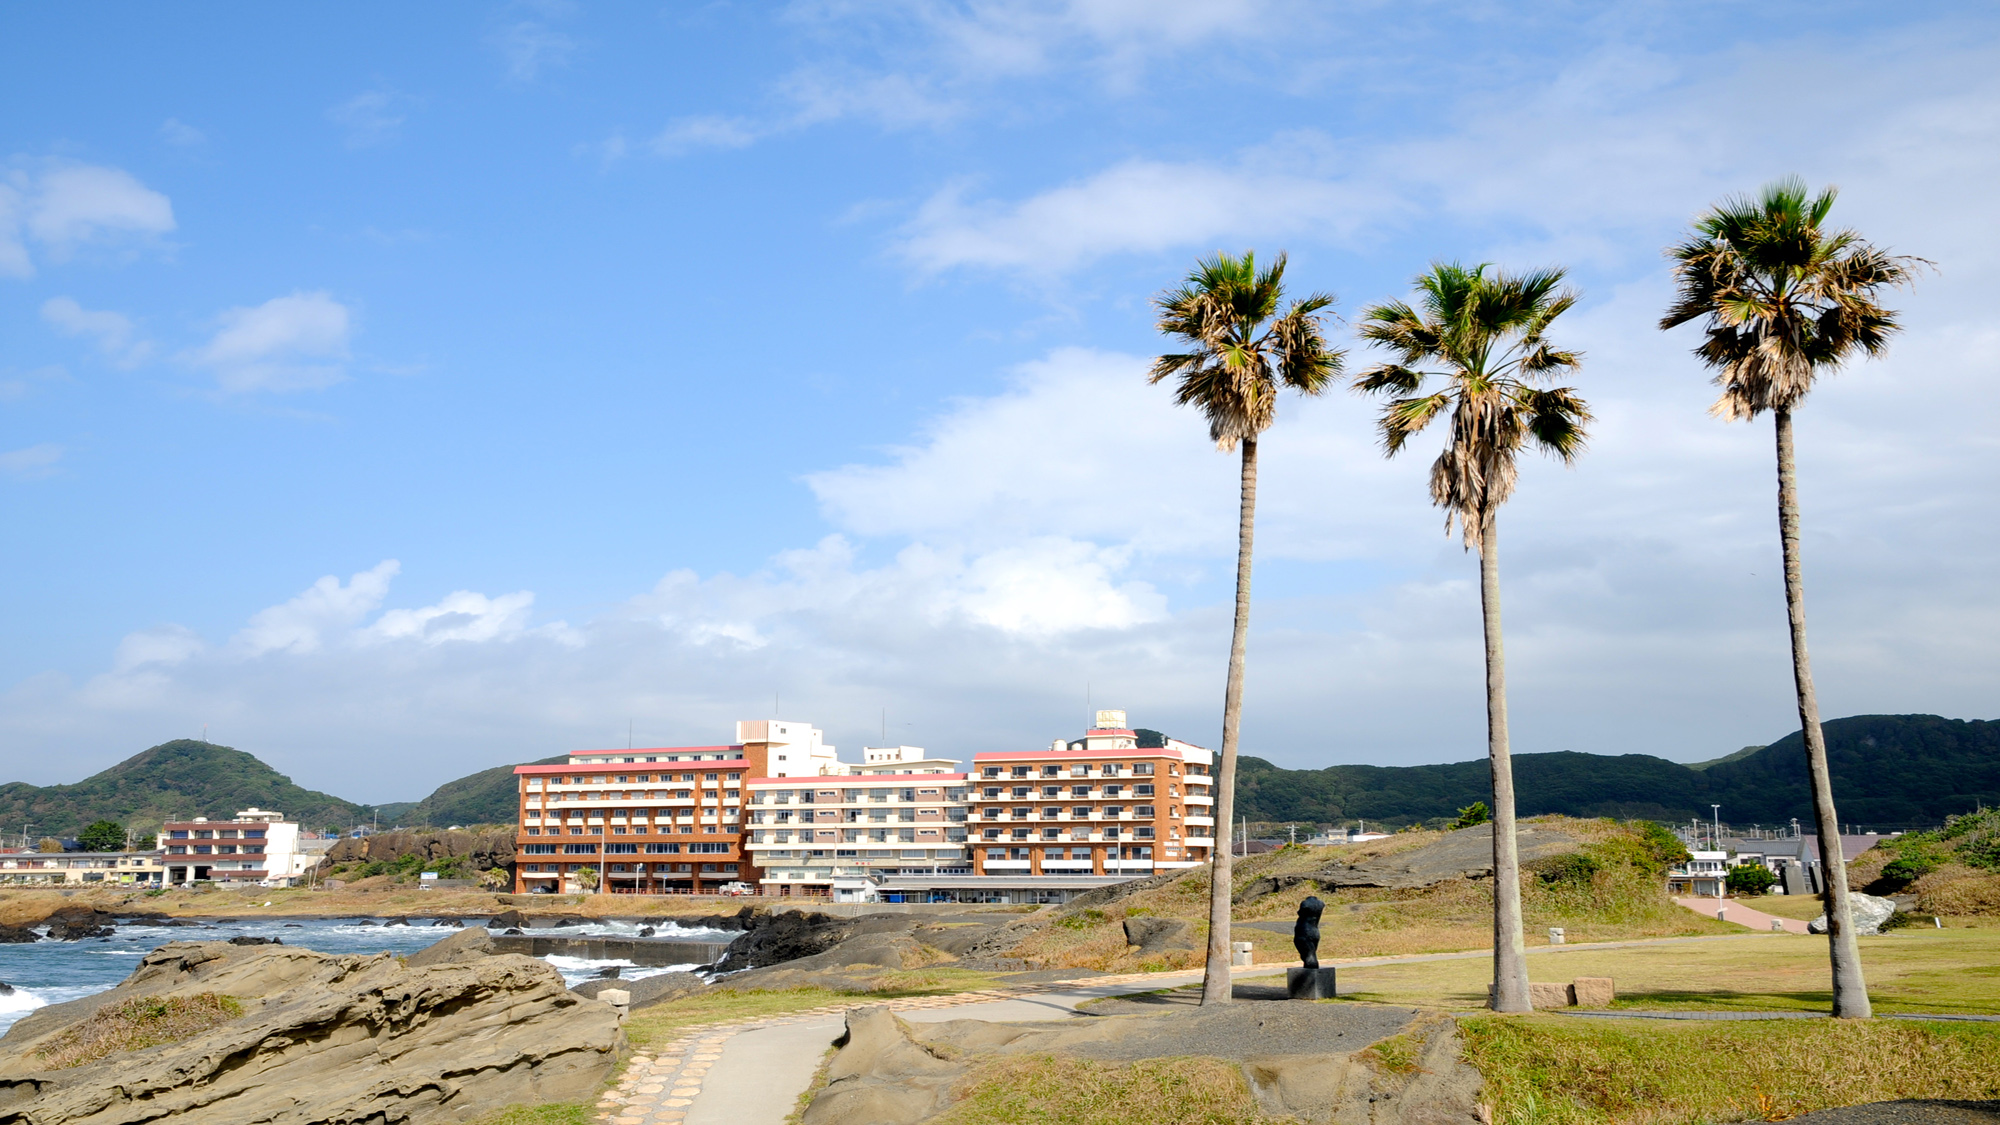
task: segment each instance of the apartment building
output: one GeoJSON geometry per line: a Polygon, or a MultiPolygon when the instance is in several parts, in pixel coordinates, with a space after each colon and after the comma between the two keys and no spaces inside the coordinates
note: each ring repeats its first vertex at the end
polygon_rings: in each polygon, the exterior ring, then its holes
{"type": "Polygon", "coordinates": [[[571,893],[592,889],[631,894],[714,893],[733,883],[756,883],[755,857],[743,849],[747,778],[811,776],[841,765],[822,732],[809,724],[779,720],[738,721],[733,745],[572,752],[565,763],[516,767],[520,799],[515,870],[515,893],[571,893]]]}
{"type": "Polygon", "coordinates": [[[232,820],[215,821],[201,816],[188,821],[171,821],[164,824],[158,837],[163,849],[167,883],[174,884],[204,881],[289,885],[302,876],[317,859],[301,851],[299,824],[285,820],[282,813],[254,808],[239,811],[232,820]]]}
{"type": "Polygon", "coordinates": [[[72,885],[101,884],[160,886],[165,874],[162,850],[132,852],[20,853],[0,854],[0,884],[72,885]]]}
{"type": "Polygon", "coordinates": [[[1192,867],[1207,861],[1215,842],[1211,767],[1213,755],[1206,748],[1130,728],[1124,710],[1102,710],[1080,740],[1056,740],[1045,750],[975,754],[968,825],[976,875],[1019,877],[1139,876],[1192,867]]]}
{"type": "Polygon", "coordinates": [[[957,770],[959,760],[929,757],[920,746],[864,747],[862,764],[826,763],[816,775],[754,778],[747,781],[750,803],[747,849],[761,873],[760,893],[772,895],[822,895],[845,901],[873,898],[882,879],[894,876],[970,875],[973,871],[966,850],[966,774],[957,770]]]}

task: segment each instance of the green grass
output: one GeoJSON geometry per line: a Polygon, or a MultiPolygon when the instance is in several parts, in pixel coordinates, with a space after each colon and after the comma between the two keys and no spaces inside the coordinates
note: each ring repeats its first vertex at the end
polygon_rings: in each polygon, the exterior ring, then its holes
{"type": "Polygon", "coordinates": [[[90,1063],[114,1054],[180,1041],[211,1029],[243,1014],[240,1002],[228,996],[208,992],[186,997],[139,997],[102,1008],[56,1036],[36,1053],[42,1069],[65,1069],[90,1063]]]}
{"type": "Polygon", "coordinates": [[[1717,1023],[1586,1019],[1542,1015],[1474,1018],[1460,1022],[1467,1060],[1485,1077],[1484,1098],[1494,1111],[1494,1125],[1659,1125],[1751,1119],[1776,1120],[1821,1109],[1903,1098],[1990,1099],[2000,1095],[2000,1027],[1978,1024],[1814,1020],[1717,1023]]]}
{"type": "Polygon", "coordinates": [[[958,1100],[943,1113],[928,1120],[934,1125],[1132,1125],[1265,1125],[1274,1121],[1260,1112],[1239,1066],[1211,1058],[1165,1058],[1123,1064],[1041,1055],[996,1057],[977,1066],[953,1090],[958,1100]]]}
{"type": "MultiPolygon", "coordinates": [[[[1528,962],[1532,980],[1565,982],[1581,975],[1613,978],[1620,1008],[1757,1011],[1827,1011],[1831,1002],[1826,938],[1806,935],[1773,935],[1739,940],[1677,943],[1616,949],[1531,952],[1528,962]]],[[[1920,926],[1860,940],[1864,969],[1877,1013],[2000,1014],[2000,927],[1985,921],[1970,926],[1961,919],[1942,931],[1920,926]]],[[[1483,957],[1459,960],[1360,966],[1340,969],[1343,994],[1351,988],[1358,999],[1450,1009],[1482,1008],[1491,971],[1490,961],[1483,957]]]]}
{"type": "Polygon", "coordinates": [[[595,1125],[591,1107],[581,1103],[547,1103],[539,1105],[520,1105],[508,1107],[492,1115],[479,1119],[476,1125],[595,1125]]]}
{"type": "Polygon", "coordinates": [[[636,1049],[668,1040],[682,1030],[744,1018],[780,1015],[832,1005],[861,1005],[900,997],[946,995],[990,987],[996,982],[992,974],[935,966],[929,968],[883,972],[865,979],[872,987],[866,992],[846,992],[817,988],[748,991],[710,990],[639,1010],[629,1018],[626,1027],[628,1039],[636,1049]]]}

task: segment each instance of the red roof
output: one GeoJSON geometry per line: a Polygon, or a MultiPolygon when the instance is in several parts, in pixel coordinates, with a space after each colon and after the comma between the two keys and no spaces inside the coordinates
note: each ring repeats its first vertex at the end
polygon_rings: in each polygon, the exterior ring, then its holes
{"type": "Polygon", "coordinates": [[[948,774],[894,774],[830,775],[803,775],[795,777],[756,777],[744,779],[746,783],[752,785],[766,783],[798,786],[807,784],[871,782],[905,785],[925,782],[965,780],[970,776],[964,773],[948,774]]]}
{"type": "Polygon", "coordinates": [[[1111,757],[1164,757],[1185,760],[1181,751],[1171,748],[1159,748],[1085,749],[1043,750],[1019,752],[978,752],[974,754],[974,762],[1002,760],[1017,760],[1062,757],[1094,758],[1111,757]]]}
{"type": "MultiPolygon", "coordinates": [[[[666,772],[670,770],[713,769],[738,769],[747,767],[747,759],[740,757],[720,760],[669,762],[607,762],[516,766],[513,772],[518,775],[545,775],[578,772],[588,773],[617,772],[620,768],[632,772],[666,772]]],[[[731,752],[741,753],[742,746],[733,746],[669,748],[645,753],[731,752]]],[[[604,751],[579,751],[578,754],[592,754],[604,751]]],[[[629,752],[620,751],[621,757],[629,752]]]]}

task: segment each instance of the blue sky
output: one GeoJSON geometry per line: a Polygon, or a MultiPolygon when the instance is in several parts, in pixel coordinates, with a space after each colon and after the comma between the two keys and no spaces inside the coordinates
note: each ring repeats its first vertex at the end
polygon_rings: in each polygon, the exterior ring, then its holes
{"type": "MultiPolygon", "coordinates": [[[[473,768],[622,740],[706,743],[779,705],[851,750],[881,734],[964,755],[1070,733],[1089,698],[1201,743],[1217,741],[1233,515],[1232,466],[1141,372],[1156,349],[1147,299],[1217,247],[1289,251],[1296,285],[1336,291],[1342,314],[1394,295],[1433,257],[1568,266],[1584,297],[1565,329],[1590,358],[1576,382],[1601,417],[1592,453],[1574,470],[1532,465],[1503,525],[1517,747],[1709,757],[1792,729],[1775,564],[1768,427],[1715,423],[1688,338],[1652,329],[1669,283],[1659,250],[1707,202],[1790,172],[1842,186],[1841,219],[1940,268],[1899,301],[1911,328],[1890,357],[1829,381],[1802,418],[1811,610],[1828,714],[1908,710],[1993,718],[1995,405],[1993,173],[2000,170],[2000,24],[1986,6],[1141,3],[703,5],[472,4],[196,11],[84,5],[8,7],[0,25],[0,501],[9,537],[0,600],[0,765],[10,779],[71,781],[159,741],[201,731],[356,800],[408,799],[473,768]]],[[[1481,753],[1476,591],[1421,487],[1428,453],[1382,463],[1363,402],[1343,393],[1286,411],[1268,449],[1245,750],[1291,765],[1459,760],[1481,753]]]]}

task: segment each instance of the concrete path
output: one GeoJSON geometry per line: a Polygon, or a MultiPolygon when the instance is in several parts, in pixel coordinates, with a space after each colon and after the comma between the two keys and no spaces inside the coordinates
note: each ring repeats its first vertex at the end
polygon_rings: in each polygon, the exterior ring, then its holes
{"type": "Polygon", "coordinates": [[[1743,925],[1759,932],[1776,932],[1772,924],[1777,922],[1785,933],[1802,934],[1809,933],[1807,921],[1778,917],[1755,910],[1740,901],[1705,897],[1678,897],[1673,900],[1679,905],[1704,915],[1743,925]]]}
{"type": "MultiPolygon", "coordinates": [[[[885,1005],[909,1022],[936,1022],[967,1018],[1009,1023],[1073,1017],[1079,1005],[1091,1000],[1180,987],[1201,981],[1201,969],[1087,978],[1076,981],[1003,987],[945,996],[870,1001],[866,998],[788,1015],[750,1018],[691,1029],[675,1041],[635,1055],[617,1085],[600,1100],[596,1120],[614,1125],[781,1125],[810,1085],[829,1047],[843,1032],[848,1009],[885,1005]]],[[[1619,948],[1763,939],[1774,935],[1756,933],[1531,947],[1529,954],[1549,955],[1619,948]]],[[[1490,949],[1460,952],[1334,960],[1322,962],[1344,968],[1434,961],[1491,958],[1490,949]]],[[[1237,979],[1276,974],[1298,962],[1279,962],[1232,969],[1237,979]]]]}

